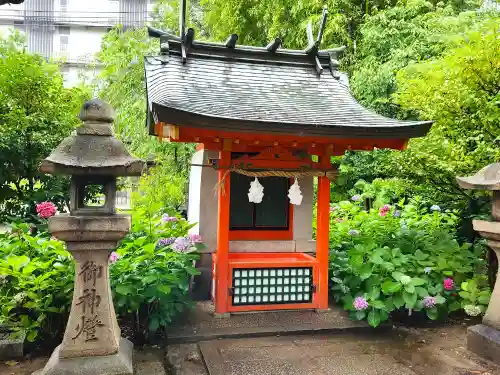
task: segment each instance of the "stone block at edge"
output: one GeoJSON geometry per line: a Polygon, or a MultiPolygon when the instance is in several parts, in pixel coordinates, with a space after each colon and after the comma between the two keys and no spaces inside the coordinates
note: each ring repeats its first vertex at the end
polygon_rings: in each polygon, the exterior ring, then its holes
{"type": "Polygon", "coordinates": [[[35,372],[33,375],[113,375],[134,375],[133,360],[133,344],[128,340],[121,338],[119,351],[116,355],[104,356],[82,357],[66,359],[59,358],[59,352],[60,346],[56,348],[43,370],[35,372]]]}
{"type": "Polygon", "coordinates": [[[467,348],[472,352],[499,365],[500,365],[500,331],[483,324],[478,324],[468,328],[467,335],[467,348]]]}
{"type": "Polygon", "coordinates": [[[0,360],[17,359],[23,357],[24,353],[24,348],[25,332],[23,331],[16,337],[10,336],[10,328],[0,325],[0,360]]]}

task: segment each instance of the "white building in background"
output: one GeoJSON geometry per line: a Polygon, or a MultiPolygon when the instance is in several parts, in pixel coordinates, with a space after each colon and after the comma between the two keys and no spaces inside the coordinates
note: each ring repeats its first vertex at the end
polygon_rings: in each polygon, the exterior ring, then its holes
{"type": "Polygon", "coordinates": [[[102,37],[115,25],[122,24],[125,28],[142,26],[150,19],[149,15],[153,7],[154,0],[27,0],[21,4],[8,4],[0,7],[0,33],[9,32],[10,28],[15,28],[25,33],[29,52],[38,53],[46,58],[60,58],[64,59],[63,72],[66,86],[72,86],[79,82],[82,75],[93,76],[99,71],[99,65],[95,58],[95,54],[99,51],[102,37]]]}

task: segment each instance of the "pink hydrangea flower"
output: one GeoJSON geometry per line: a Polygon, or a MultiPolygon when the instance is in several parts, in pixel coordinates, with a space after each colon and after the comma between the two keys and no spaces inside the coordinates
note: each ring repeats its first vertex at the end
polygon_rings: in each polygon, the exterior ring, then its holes
{"type": "Polygon", "coordinates": [[[51,202],[45,201],[47,202],[42,202],[38,204],[36,204],[36,210],[39,216],[44,219],[55,215],[57,210],[56,211],[56,206],[51,202]]]}
{"type": "Polygon", "coordinates": [[[202,243],[202,237],[198,234],[189,234],[188,236],[188,240],[192,243],[194,244],[198,243],[202,243]]]}
{"type": "Polygon", "coordinates": [[[386,204],[387,205],[385,205],[379,209],[379,212],[380,216],[386,216],[390,210],[390,206],[386,204]]]}
{"type": "Polygon", "coordinates": [[[452,290],[454,287],[454,282],[452,278],[446,278],[443,282],[443,286],[445,290],[452,290]]]}
{"type": "Polygon", "coordinates": [[[115,263],[120,257],[120,255],[116,252],[112,252],[109,258],[109,262],[111,263],[115,263]]]}
{"type": "Polygon", "coordinates": [[[354,299],[353,306],[357,311],[366,310],[369,306],[369,305],[365,298],[360,296],[359,296],[354,299]]]}

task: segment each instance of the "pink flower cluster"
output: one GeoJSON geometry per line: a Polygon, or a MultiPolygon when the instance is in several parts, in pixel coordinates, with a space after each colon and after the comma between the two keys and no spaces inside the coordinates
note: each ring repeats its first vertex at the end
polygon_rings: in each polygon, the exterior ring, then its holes
{"type": "Polygon", "coordinates": [[[389,213],[390,209],[390,206],[386,204],[387,205],[385,205],[379,209],[379,212],[380,216],[385,216],[389,213]]]}
{"type": "Polygon", "coordinates": [[[359,296],[355,298],[353,302],[353,307],[358,311],[366,310],[369,306],[369,305],[367,301],[364,297],[359,296]]]}
{"type": "Polygon", "coordinates": [[[115,263],[120,257],[120,255],[116,252],[112,252],[109,258],[109,262],[111,263],[115,263]]]}
{"type": "Polygon", "coordinates": [[[198,234],[189,234],[188,236],[188,240],[192,243],[194,244],[198,243],[202,243],[202,237],[198,234]]]}
{"type": "Polygon", "coordinates": [[[443,286],[445,290],[452,290],[454,287],[454,283],[453,279],[449,278],[448,278],[443,281],[443,286]]]}
{"type": "Polygon", "coordinates": [[[36,210],[39,216],[44,219],[55,215],[57,210],[56,211],[56,206],[51,202],[46,201],[38,204],[36,204],[36,210]]]}

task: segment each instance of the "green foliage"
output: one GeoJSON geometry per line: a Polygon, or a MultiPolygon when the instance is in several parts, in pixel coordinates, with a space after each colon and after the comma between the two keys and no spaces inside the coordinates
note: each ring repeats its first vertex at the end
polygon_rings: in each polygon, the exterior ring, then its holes
{"type": "Polygon", "coordinates": [[[463,218],[482,212],[482,204],[476,197],[483,195],[464,191],[457,186],[454,178],[458,175],[470,175],[485,165],[497,160],[500,155],[497,139],[498,107],[498,68],[499,44],[498,31],[495,27],[499,21],[498,13],[478,12],[467,12],[457,13],[457,7],[453,8],[418,0],[404,3],[369,17],[359,30],[361,35],[352,70],[351,86],[356,97],[364,104],[385,115],[407,119],[432,119],[436,121],[427,137],[410,141],[408,150],[401,152],[376,151],[373,155],[365,152],[348,153],[342,161],[340,184],[345,197],[356,181],[362,179],[370,182],[377,178],[397,178],[411,183],[407,195],[419,194],[426,200],[463,211],[463,218]]]}
{"type": "Polygon", "coordinates": [[[146,29],[129,29],[125,32],[118,27],[107,33],[103,38],[101,50],[98,56],[104,67],[99,77],[101,88],[99,95],[110,103],[116,110],[115,130],[118,137],[126,144],[129,151],[142,158],[150,160],[155,160],[170,167],[170,173],[186,175],[188,171],[189,161],[195,146],[188,144],[162,142],[157,138],[149,135],[149,130],[146,126],[146,93],[144,83],[144,55],[157,54],[159,49],[159,44],[157,40],[148,38],[146,29]]]}
{"type": "Polygon", "coordinates": [[[148,216],[153,215],[158,212],[173,214],[179,211],[181,207],[185,202],[186,184],[186,178],[182,175],[172,175],[169,166],[159,165],[148,170],[148,173],[142,176],[139,183],[138,191],[133,194],[132,201],[134,210],[142,212],[140,216],[148,216]]]}
{"type": "MultiPolygon", "coordinates": [[[[453,235],[459,218],[452,212],[440,212],[438,207],[428,208],[417,197],[412,203],[405,205],[400,204],[391,206],[380,205],[368,212],[363,210],[360,203],[348,201],[339,202],[334,208],[331,219],[331,268],[333,297],[356,319],[367,319],[370,325],[375,326],[388,319],[391,313],[401,309],[411,311],[424,311],[430,319],[435,319],[450,312],[460,309],[464,304],[464,295],[458,294],[461,283],[466,282],[472,289],[476,276],[485,274],[484,246],[479,245],[459,244],[453,235]],[[356,297],[364,297],[370,306],[365,310],[357,311],[353,304],[356,297]],[[454,287],[446,290],[443,281],[448,278],[454,279],[454,287]],[[434,306],[424,306],[425,297],[434,297],[434,306]]],[[[481,304],[487,303],[488,288],[482,284],[481,294],[482,298],[481,304]]],[[[477,299],[467,304],[479,303],[477,299]]]]}
{"type": "Polygon", "coordinates": [[[0,234],[0,322],[16,328],[23,328],[26,332],[26,337],[29,342],[48,340],[55,337],[59,337],[63,334],[64,326],[68,316],[71,303],[73,285],[74,267],[71,255],[66,251],[62,242],[42,234],[32,236],[30,226],[26,224],[12,225],[10,233],[0,234]]]}
{"type": "Polygon", "coordinates": [[[134,212],[134,219],[133,230],[122,242],[117,251],[121,258],[110,267],[111,281],[115,304],[115,308],[119,317],[134,322],[135,331],[136,335],[147,336],[167,327],[171,322],[173,318],[190,306],[189,289],[191,277],[199,273],[193,265],[198,256],[192,250],[196,249],[194,243],[190,252],[183,252],[173,251],[172,246],[160,246],[158,240],[164,238],[178,238],[186,235],[189,226],[185,220],[163,222],[159,215],[147,218],[143,217],[140,212],[134,212]]]}
{"type": "MultiPolygon", "coordinates": [[[[373,0],[369,1],[357,0],[353,1],[337,0],[301,2],[286,0],[246,1],[242,0],[201,0],[200,4],[205,12],[204,22],[207,32],[213,39],[223,41],[231,33],[239,34],[239,43],[244,44],[263,46],[276,37],[282,38],[287,48],[303,49],[307,46],[306,25],[311,20],[315,26],[314,31],[318,29],[323,6],[328,6],[329,16],[323,38],[323,47],[327,46],[346,45],[353,47],[355,42],[359,37],[358,29],[370,15],[395,6],[397,2],[393,0],[373,0]]],[[[456,1],[445,1],[451,8],[458,9],[467,8],[478,2],[456,1]]]]}
{"type": "Polygon", "coordinates": [[[443,2],[436,4],[423,0],[415,0],[399,4],[392,8],[387,9],[367,18],[364,24],[360,28],[360,37],[353,64],[348,70],[352,72],[351,86],[354,94],[360,102],[387,116],[405,118],[409,115],[401,110],[394,102],[391,96],[397,90],[396,79],[396,73],[409,64],[432,58],[441,55],[449,43],[450,39],[474,23],[479,16],[472,12],[464,12],[458,16],[452,5],[445,6],[443,2]]]}
{"type": "Polygon", "coordinates": [[[461,284],[459,294],[462,299],[461,306],[469,315],[478,315],[485,312],[488,306],[491,296],[491,292],[487,277],[482,276],[480,277],[476,277],[461,284]]]}
{"type": "Polygon", "coordinates": [[[42,175],[38,172],[39,164],[71,131],[78,122],[76,115],[87,93],[80,88],[67,89],[63,87],[63,81],[58,65],[46,62],[42,56],[28,53],[24,48],[23,41],[19,34],[14,34],[0,39],[0,92],[0,208],[2,219],[8,216],[28,217],[34,210],[34,202],[49,200],[62,207],[68,200],[69,185],[65,179],[42,175]]]}

